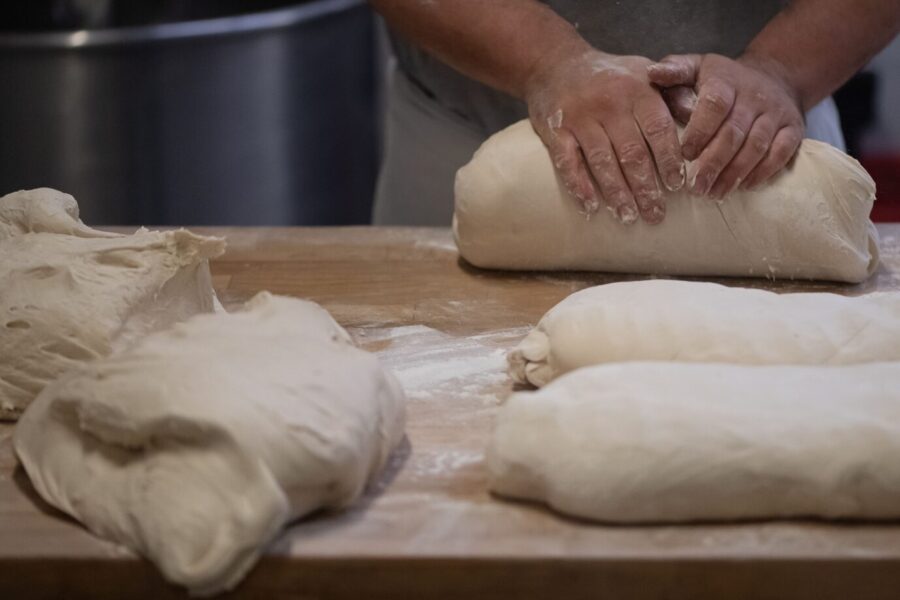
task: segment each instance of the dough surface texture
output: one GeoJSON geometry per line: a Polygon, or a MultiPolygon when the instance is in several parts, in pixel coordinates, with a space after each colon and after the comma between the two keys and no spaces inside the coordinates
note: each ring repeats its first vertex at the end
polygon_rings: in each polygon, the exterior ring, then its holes
{"type": "Polygon", "coordinates": [[[151,334],[129,349],[81,367],[47,387],[20,420],[14,435],[14,448],[38,492],[46,501],[84,523],[95,535],[124,544],[157,564],[167,579],[204,596],[234,587],[259,558],[262,549],[287,522],[321,508],[342,508],[357,498],[403,436],[405,398],[395,378],[381,368],[376,357],[355,347],[346,332],[318,304],[262,293],[238,312],[196,316],[164,332],[151,334]]]}
{"type": "Polygon", "coordinates": [[[544,502],[563,513],[609,522],[664,522],[810,516],[827,518],[894,519],[900,515],[900,362],[831,367],[632,362],[588,367],[566,375],[539,391],[514,393],[501,410],[487,455],[491,490],[503,496],[544,502]]]}
{"type": "Polygon", "coordinates": [[[89,228],[78,219],[78,206],[73,197],[48,188],[12,193],[0,198],[0,420],[16,419],[46,385],[76,365],[105,356],[127,346],[149,332],[160,330],[196,314],[214,311],[215,299],[207,260],[224,252],[224,239],[197,236],[184,230],[163,232],[141,230],[132,235],[118,235],[89,228]]]}
{"type": "Polygon", "coordinates": [[[793,278],[861,282],[873,274],[878,262],[878,235],[869,218],[875,195],[874,182],[855,160],[825,143],[804,139],[795,161],[770,184],[753,191],[737,190],[720,203],[684,192],[666,193],[667,215],[663,224],[653,226],[640,222],[630,226],[622,225],[605,209],[587,221],[555,173],[549,154],[527,121],[519,122],[489,138],[456,176],[454,232],[460,254],[467,262],[482,268],[525,270],[578,270],[669,275],[720,276],[752,276],[783,279],[793,278]]]}
{"type": "Polygon", "coordinates": [[[723,362],[741,364],[786,364],[833,365],[900,360],[900,293],[892,292],[853,297],[824,293],[778,294],[761,290],[728,287],[712,283],[665,280],[650,280],[602,285],[575,292],[547,312],[535,328],[508,355],[510,374],[516,382],[541,386],[563,374],[588,365],[627,361],[723,362]]]}

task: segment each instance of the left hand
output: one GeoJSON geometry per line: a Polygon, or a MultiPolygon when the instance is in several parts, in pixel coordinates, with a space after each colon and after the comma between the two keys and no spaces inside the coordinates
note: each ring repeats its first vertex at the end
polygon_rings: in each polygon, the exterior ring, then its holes
{"type": "Polygon", "coordinates": [[[795,154],[803,138],[805,126],[799,95],[786,80],[778,63],[747,55],[735,60],[715,54],[669,56],[647,68],[650,81],[663,88],[684,91],[680,86],[693,86],[697,95],[696,105],[685,105],[683,92],[666,96],[677,103],[671,110],[679,118],[690,116],[683,138],[682,149],[686,160],[696,160],[694,181],[690,189],[694,193],[720,199],[739,186],[749,189],[767,181],[783,169],[795,154]]]}

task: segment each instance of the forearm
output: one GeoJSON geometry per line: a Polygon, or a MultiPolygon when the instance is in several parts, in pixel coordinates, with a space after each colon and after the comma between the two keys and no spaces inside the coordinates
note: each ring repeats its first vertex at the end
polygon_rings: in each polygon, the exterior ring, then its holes
{"type": "Polygon", "coordinates": [[[383,16],[392,29],[464,74],[520,98],[526,94],[529,79],[541,63],[561,53],[589,50],[589,45],[579,36],[574,27],[546,6],[534,0],[456,0],[449,2],[432,2],[401,0],[369,0],[375,9],[383,16]]]}
{"type": "Polygon", "coordinates": [[[900,31],[900,0],[793,0],[789,6],[778,15],[759,33],[746,50],[745,58],[772,62],[789,85],[797,92],[804,109],[807,110],[835,91],[900,31]]]}

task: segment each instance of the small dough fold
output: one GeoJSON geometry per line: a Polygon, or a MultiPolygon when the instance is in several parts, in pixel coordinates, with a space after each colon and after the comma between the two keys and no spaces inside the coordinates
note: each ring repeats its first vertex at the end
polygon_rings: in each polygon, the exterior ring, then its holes
{"type": "Polygon", "coordinates": [[[869,217],[875,196],[875,183],[857,161],[825,143],[804,139],[795,160],[769,184],[752,191],[736,190],[721,203],[683,191],[666,193],[667,216],[663,224],[624,226],[604,209],[587,221],[555,172],[550,156],[528,121],[522,121],[490,137],[456,176],[454,232],[459,252],[466,261],[480,268],[523,270],[577,270],[668,275],[765,277],[775,279],[818,279],[851,282],[862,282],[874,272],[878,262],[878,237],[869,217]]]}
{"type": "Polygon", "coordinates": [[[19,422],[14,434],[14,448],[35,488],[46,501],[84,523],[95,535],[121,543],[155,562],[167,579],[203,596],[233,588],[258,559],[266,544],[290,521],[321,508],[341,508],[354,501],[383,466],[403,435],[405,398],[394,376],[382,369],[376,357],[355,347],[346,332],[319,305],[263,292],[234,314],[199,315],[164,332],[151,334],[126,351],[81,366],[44,389],[19,422]]]}
{"type": "Polygon", "coordinates": [[[561,512],[584,518],[618,523],[695,521],[803,517],[854,519],[900,519],[900,362],[831,367],[632,362],[586,367],[560,378],[539,391],[514,393],[501,409],[487,455],[491,490],[503,496],[545,502],[561,512]]]}
{"type": "Polygon", "coordinates": [[[198,236],[184,230],[160,232],[142,229],[129,236],[94,230],[78,220],[78,206],[73,197],[51,189],[38,189],[13,193],[0,198],[0,420],[15,420],[46,385],[73,367],[125,347],[149,332],[164,329],[193,315],[214,311],[216,302],[207,260],[224,253],[224,239],[198,236]]]}
{"type": "Polygon", "coordinates": [[[627,361],[720,362],[742,364],[783,364],[834,365],[884,361],[900,361],[900,293],[878,293],[853,298],[827,293],[778,294],[761,290],[729,287],[712,283],[667,280],[649,280],[601,285],[576,292],[552,308],[508,356],[510,376],[517,382],[542,386],[563,374],[588,365],[627,361]]]}

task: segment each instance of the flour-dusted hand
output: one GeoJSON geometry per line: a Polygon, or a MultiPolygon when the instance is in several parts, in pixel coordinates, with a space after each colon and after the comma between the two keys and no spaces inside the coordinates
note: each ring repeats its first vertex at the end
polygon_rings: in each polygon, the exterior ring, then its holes
{"type": "MultiPolygon", "coordinates": [[[[800,95],[788,82],[777,62],[747,54],[736,60],[715,54],[670,56],[648,67],[649,80],[662,87],[695,86],[697,99],[682,140],[682,148],[685,159],[697,161],[695,175],[691,188],[695,194],[721,198],[740,185],[751,188],[768,180],[784,168],[797,151],[804,134],[805,126],[800,95]]],[[[683,115],[687,107],[681,94],[672,109],[678,115],[683,115]]]]}
{"type": "Polygon", "coordinates": [[[660,93],[650,82],[647,74],[651,61],[643,57],[610,55],[595,50],[585,44],[577,44],[572,48],[563,48],[539,61],[529,79],[525,96],[533,126],[551,153],[555,166],[570,192],[580,201],[588,214],[596,212],[603,203],[625,224],[634,223],[640,217],[648,223],[659,223],[664,219],[665,209],[660,182],[673,191],[684,186],[685,172],[674,121],[660,93]]]}

